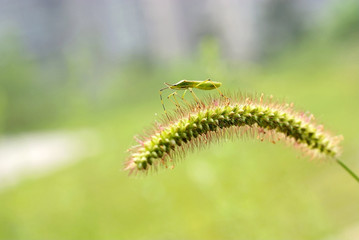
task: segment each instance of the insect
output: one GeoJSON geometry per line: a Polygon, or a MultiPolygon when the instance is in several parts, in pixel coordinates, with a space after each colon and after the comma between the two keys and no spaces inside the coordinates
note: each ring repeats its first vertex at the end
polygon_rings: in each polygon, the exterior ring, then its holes
{"type": "MultiPolygon", "coordinates": [[[[162,105],[165,113],[167,116],[167,114],[163,100],[162,95],[162,91],[166,90],[167,89],[180,90],[184,90],[184,92],[181,98],[182,100],[188,104],[184,97],[188,89],[188,91],[190,91],[194,98],[199,104],[200,102],[199,98],[195,95],[195,94],[192,89],[209,90],[211,90],[216,89],[222,97],[226,98],[227,99],[218,88],[223,84],[220,82],[210,81],[212,80],[208,79],[203,81],[195,80],[182,80],[174,84],[164,83],[167,87],[163,88],[159,90],[161,102],[162,105]]],[[[172,101],[177,108],[181,108],[175,96],[177,93],[175,90],[174,92],[168,95],[167,98],[172,101]],[[172,96],[173,100],[171,98],[172,96]]]]}

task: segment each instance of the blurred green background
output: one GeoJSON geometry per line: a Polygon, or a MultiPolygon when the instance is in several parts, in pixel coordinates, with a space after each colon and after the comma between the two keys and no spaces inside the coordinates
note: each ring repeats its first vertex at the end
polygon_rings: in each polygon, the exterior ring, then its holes
{"type": "MultiPolygon", "coordinates": [[[[305,1],[298,6],[295,1],[278,1],[221,1],[221,8],[217,8],[213,1],[168,1],[172,4],[156,1],[122,1],[113,8],[110,1],[91,1],[91,6],[80,12],[83,3],[49,4],[39,1],[23,6],[1,0],[0,39],[0,195],[0,239],[359,239],[359,185],[336,164],[324,161],[311,161],[284,144],[262,143],[256,140],[227,142],[200,152],[188,153],[186,159],[173,170],[161,171],[157,174],[139,178],[129,177],[121,169],[127,155],[126,150],[134,143],[133,136],[140,133],[163,114],[158,93],[164,82],[174,83],[182,79],[212,79],[223,83],[223,90],[266,93],[295,104],[298,109],[312,112],[326,128],[344,136],[342,160],[359,173],[359,4],[355,1],[305,1]],[[179,28],[181,39],[174,39],[170,23],[179,28]],[[149,15],[161,17],[148,22],[137,20],[149,15]],[[27,21],[35,26],[29,30],[24,25],[27,21]],[[242,18],[232,19],[238,9],[242,18]],[[110,9],[112,16],[105,13],[103,5],[110,9]],[[52,163],[55,159],[63,159],[64,163],[52,163]],[[74,28],[79,22],[88,26],[74,28]],[[177,14],[175,20],[170,17],[173,12],[177,14]],[[62,137],[60,142],[56,140],[60,132],[62,137]]],[[[196,91],[200,98],[209,93],[196,91]]],[[[167,101],[166,107],[174,109],[167,101]]]]}

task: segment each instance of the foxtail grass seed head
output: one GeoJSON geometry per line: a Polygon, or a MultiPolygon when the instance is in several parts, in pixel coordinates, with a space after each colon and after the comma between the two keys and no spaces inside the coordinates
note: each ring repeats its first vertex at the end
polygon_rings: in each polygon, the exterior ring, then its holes
{"type": "Polygon", "coordinates": [[[136,138],[138,144],[129,149],[130,155],[125,165],[125,169],[131,173],[146,172],[156,170],[161,167],[173,168],[176,160],[184,156],[189,151],[207,146],[211,143],[220,141],[227,138],[244,137],[254,137],[262,141],[267,140],[273,143],[284,140],[314,158],[327,158],[336,159],[340,153],[339,144],[342,138],[341,136],[333,136],[325,130],[322,125],[316,124],[313,115],[306,113],[295,111],[292,104],[280,103],[273,101],[273,97],[255,96],[239,94],[225,98],[221,97],[215,98],[209,97],[200,103],[194,103],[189,106],[183,106],[160,123],[155,123],[151,131],[136,138]]]}

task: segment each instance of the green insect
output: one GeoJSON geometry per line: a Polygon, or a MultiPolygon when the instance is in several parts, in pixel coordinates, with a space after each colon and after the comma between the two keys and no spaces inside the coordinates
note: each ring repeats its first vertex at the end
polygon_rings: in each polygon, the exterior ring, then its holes
{"type": "MultiPolygon", "coordinates": [[[[165,113],[167,116],[167,114],[163,100],[162,95],[162,91],[167,89],[180,90],[184,90],[184,92],[181,98],[182,100],[188,104],[184,97],[188,89],[188,91],[190,91],[194,98],[199,104],[200,102],[199,98],[195,95],[195,94],[192,89],[209,90],[211,90],[216,89],[222,97],[226,98],[227,99],[218,88],[223,84],[220,82],[210,81],[212,80],[208,79],[203,81],[193,80],[182,80],[174,84],[163,83],[167,86],[167,87],[160,89],[160,95],[161,103],[163,107],[165,113]]],[[[180,108],[180,105],[177,100],[175,96],[178,93],[175,91],[166,97],[173,102],[172,103],[178,108],[180,108]],[[171,98],[172,96],[173,100],[171,98]]]]}

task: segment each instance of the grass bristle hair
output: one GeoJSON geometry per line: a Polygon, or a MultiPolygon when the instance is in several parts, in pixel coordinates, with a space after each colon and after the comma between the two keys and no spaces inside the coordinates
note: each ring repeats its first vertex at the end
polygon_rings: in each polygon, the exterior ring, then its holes
{"type": "Polygon", "coordinates": [[[304,153],[314,158],[326,158],[335,160],[356,179],[358,177],[339,161],[341,136],[334,136],[324,130],[323,126],[316,123],[313,116],[307,113],[295,111],[292,104],[281,103],[273,100],[272,96],[267,97],[243,94],[237,94],[226,98],[218,96],[217,98],[209,97],[199,103],[195,102],[190,105],[185,105],[178,109],[170,116],[165,116],[161,122],[156,122],[151,131],[135,138],[138,144],[129,149],[130,155],[125,164],[125,168],[130,174],[147,173],[162,167],[167,168],[173,168],[176,160],[183,158],[188,151],[208,146],[211,142],[217,142],[227,138],[244,137],[248,136],[257,138],[261,141],[267,140],[273,143],[280,141],[285,141],[298,148],[304,153]]]}

